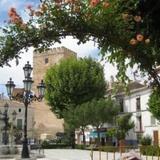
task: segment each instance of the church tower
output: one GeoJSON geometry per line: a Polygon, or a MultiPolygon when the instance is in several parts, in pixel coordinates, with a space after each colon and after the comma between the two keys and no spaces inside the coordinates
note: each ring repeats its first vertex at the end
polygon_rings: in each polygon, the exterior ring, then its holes
{"type": "MultiPolygon", "coordinates": [[[[41,53],[35,52],[34,51],[33,58],[33,81],[34,81],[32,90],[36,93],[37,89],[36,87],[45,76],[46,71],[52,66],[59,63],[62,60],[71,57],[75,57],[77,56],[76,53],[64,47],[60,47],[56,48],[53,48],[41,53]]],[[[33,106],[35,110],[35,127],[34,125],[35,131],[35,136],[40,138],[43,139],[44,135],[49,135],[53,137],[57,132],[62,132],[63,130],[63,120],[58,119],[50,109],[50,108],[45,101],[44,99],[42,102],[35,102],[34,101],[33,106]]]]}

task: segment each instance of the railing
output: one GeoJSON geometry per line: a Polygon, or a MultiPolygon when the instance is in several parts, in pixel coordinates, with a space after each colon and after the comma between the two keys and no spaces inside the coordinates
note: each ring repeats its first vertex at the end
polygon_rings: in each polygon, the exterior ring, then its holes
{"type": "MultiPolygon", "coordinates": [[[[123,160],[122,157],[127,153],[130,151],[136,152],[134,153],[143,160],[160,160],[160,147],[152,146],[142,146],[137,148],[137,147],[126,146],[124,147],[119,147],[107,146],[103,148],[105,149],[100,148],[96,151],[92,149],[90,154],[91,160],[123,160]]],[[[127,160],[126,158],[125,160],[127,160]]]]}

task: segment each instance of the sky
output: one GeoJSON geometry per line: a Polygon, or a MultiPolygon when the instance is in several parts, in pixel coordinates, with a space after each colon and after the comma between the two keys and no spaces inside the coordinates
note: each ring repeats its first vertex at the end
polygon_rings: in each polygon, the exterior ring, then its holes
{"type": "MultiPolygon", "coordinates": [[[[8,81],[11,76],[17,86],[23,86],[23,78],[24,80],[23,68],[27,61],[31,61],[30,62],[32,65],[33,48],[30,48],[28,52],[20,55],[21,57],[20,62],[19,60],[19,64],[17,67],[14,60],[10,62],[11,66],[12,67],[8,67],[4,66],[3,68],[0,68],[0,86],[4,84],[8,81]]],[[[100,61],[99,51],[96,44],[93,44],[95,43],[91,41],[84,44],[78,45],[77,43],[78,41],[77,40],[72,38],[73,37],[69,37],[65,39],[63,39],[61,44],[56,44],[53,46],[51,47],[57,47],[64,46],[72,50],[77,53],[78,57],[85,57],[90,56],[100,61]]],[[[8,19],[8,11],[10,7],[15,7],[20,15],[22,15],[23,18],[26,18],[26,15],[25,10],[26,6],[30,4],[34,6],[38,6],[39,2],[39,0],[0,0],[0,25],[3,26],[8,19]]],[[[106,80],[110,80],[111,75],[115,76],[117,72],[116,68],[112,65],[105,61],[101,62],[101,63],[104,67],[105,76],[106,80]]],[[[4,91],[4,87],[3,89],[0,89],[0,93],[4,91]]]]}

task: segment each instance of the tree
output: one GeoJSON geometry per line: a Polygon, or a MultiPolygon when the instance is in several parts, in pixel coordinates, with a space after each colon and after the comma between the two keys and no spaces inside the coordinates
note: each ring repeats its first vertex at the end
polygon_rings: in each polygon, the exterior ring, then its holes
{"type": "Polygon", "coordinates": [[[129,130],[133,128],[135,127],[133,126],[135,126],[133,121],[131,120],[132,114],[128,113],[127,114],[121,115],[117,115],[115,119],[115,122],[114,127],[110,128],[107,132],[107,135],[110,137],[116,137],[119,143],[121,151],[124,151],[124,148],[122,146],[124,145],[124,141],[126,136],[127,135],[129,130]]]}
{"type": "Polygon", "coordinates": [[[22,49],[27,49],[31,46],[42,50],[50,46],[56,42],[60,42],[62,37],[71,36],[78,39],[80,43],[84,43],[87,41],[92,40],[96,42],[101,50],[101,55],[112,63],[116,62],[119,70],[118,79],[124,83],[128,80],[125,72],[128,66],[133,67],[134,64],[137,64],[139,69],[145,74],[146,73],[153,78],[155,83],[160,87],[159,78],[155,70],[155,66],[160,65],[159,43],[160,45],[160,31],[159,27],[160,23],[159,17],[160,13],[159,6],[160,1],[152,0],[132,0],[128,1],[124,0],[119,1],[117,0],[109,0],[111,1],[103,0],[49,0],[41,0],[40,8],[36,9],[31,6],[27,6],[28,11],[30,18],[26,23],[17,12],[15,8],[10,8],[9,13],[10,23],[2,29],[3,34],[0,38],[0,67],[7,63],[14,58],[18,59],[22,49]]]}
{"type": "Polygon", "coordinates": [[[155,88],[150,96],[148,103],[149,109],[149,110],[157,120],[160,120],[160,91],[156,89],[155,88]]]}
{"type": "Polygon", "coordinates": [[[55,112],[58,116],[63,117],[63,111],[68,109],[70,106],[75,107],[81,104],[94,98],[98,99],[104,96],[105,92],[105,82],[103,70],[102,66],[97,62],[93,60],[90,58],[78,59],[74,58],[70,58],[70,59],[65,60],[55,66],[52,67],[47,71],[45,80],[46,86],[46,98],[53,112],[55,112]]]}
{"type": "Polygon", "coordinates": [[[64,120],[67,124],[68,128],[72,129],[70,130],[80,129],[82,132],[83,138],[83,142],[84,146],[86,143],[85,134],[85,130],[87,126],[88,124],[89,126],[89,117],[90,113],[89,113],[90,111],[87,104],[88,104],[88,102],[77,106],[76,108],[70,108],[69,110],[65,111],[63,115],[64,115],[64,120]]]}
{"type": "Polygon", "coordinates": [[[64,129],[69,140],[70,144],[72,147],[73,148],[75,148],[75,129],[78,128],[77,119],[75,112],[75,108],[72,106],[73,107],[69,106],[71,107],[67,109],[69,110],[65,110],[63,113],[64,121],[64,129]]]}
{"type": "Polygon", "coordinates": [[[128,113],[128,114],[118,116],[116,119],[116,124],[117,130],[116,128],[116,133],[118,140],[124,140],[126,135],[130,129],[134,128],[134,123],[135,122],[131,121],[132,114],[128,113]]]}
{"type": "Polygon", "coordinates": [[[88,102],[88,109],[90,110],[89,121],[91,123],[88,123],[94,127],[96,127],[97,135],[98,138],[97,145],[100,145],[100,129],[103,127],[104,123],[112,124],[114,121],[115,117],[118,113],[120,108],[115,101],[110,99],[111,98],[106,98],[108,99],[93,100],[90,102],[88,102]]]}
{"type": "Polygon", "coordinates": [[[79,106],[75,108],[75,112],[77,119],[77,124],[81,131],[82,131],[83,139],[83,144],[85,145],[86,143],[85,130],[88,125],[89,125],[89,121],[90,111],[87,104],[89,103],[86,103],[88,102],[84,103],[79,106]]]}

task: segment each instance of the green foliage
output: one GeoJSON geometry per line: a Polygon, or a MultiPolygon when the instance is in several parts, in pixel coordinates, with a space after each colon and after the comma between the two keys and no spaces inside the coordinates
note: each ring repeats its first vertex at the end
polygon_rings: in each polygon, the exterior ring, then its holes
{"type": "Polygon", "coordinates": [[[158,146],[152,146],[148,145],[150,146],[141,146],[140,149],[141,154],[149,156],[160,156],[160,147],[158,146]]]}
{"type": "Polygon", "coordinates": [[[144,136],[143,136],[140,141],[140,144],[144,146],[146,146],[151,145],[152,141],[152,138],[148,135],[144,136]]]}
{"type": "Polygon", "coordinates": [[[128,114],[121,115],[116,118],[116,129],[115,127],[116,131],[116,137],[119,139],[117,140],[125,139],[126,134],[127,134],[130,129],[134,128],[134,123],[135,122],[131,121],[132,114],[128,113],[128,114]]]}
{"type": "Polygon", "coordinates": [[[64,114],[64,119],[67,124],[66,124],[69,128],[70,129],[81,129],[83,133],[83,131],[86,127],[87,125],[91,125],[97,128],[98,129],[102,127],[104,123],[109,122],[107,123],[112,123],[118,113],[119,109],[119,105],[114,101],[109,98],[107,99],[102,99],[89,101],[80,105],[79,105],[75,108],[71,108],[65,111],[64,114]]]}
{"type": "Polygon", "coordinates": [[[117,137],[118,140],[122,140],[126,138],[125,137],[129,130],[133,128],[134,127],[134,123],[135,122],[131,121],[131,118],[132,114],[126,114],[124,115],[120,115],[116,117],[115,122],[115,127],[108,129],[106,134],[108,135],[106,136],[113,137],[117,137]]]}
{"type": "Polygon", "coordinates": [[[102,66],[97,62],[96,62],[90,58],[86,59],[88,58],[80,59],[71,58],[66,60],[65,60],[53,67],[52,67],[47,71],[45,79],[46,87],[46,98],[53,111],[61,117],[63,117],[63,111],[66,110],[71,107],[74,107],[81,104],[94,98],[98,99],[104,96],[105,92],[105,81],[102,66]]]}
{"type": "Polygon", "coordinates": [[[80,150],[86,149],[86,145],[80,144],[76,144],[75,148],[78,149],[82,149],[80,150]]]}
{"type": "Polygon", "coordinates": [[[24,22],[18,14],[19,22],[15,21],[10,14],[11,23],[2,29],[3,34],[0,38],[0,67],[8,63],[8,61],[14,58],[18,59],[22,49],[27,49],[32,46],[39,49],[41,51],[50,46],[56,42],[60,42],[61,38],[65,38],[67,36],[71,36],[78,39],[80,43],[84,43],[90,40],[92,40],[96,42],[101,50],[101,55],[109,61],[117,64],[119,71],[117,79],[125,83],[128,79],[125,73],[128,66],[133,67],[134,64],[137,64],[139,69],[144,73],[146,72],[155,79],[156,84],[159,84],[157,73],[155,71],[155,66],[160,64],[160,57],[159,53],[160,49],[159,45],[160,40],[159,19],[159,11],[156,6],[159,6],[159,2],[150,0],[145,1],[129,0],[131,1],[121,0],[113,0],[107,1],[109,5],[106,5],[106,1],[97,1],[93,7],[92,0],[83,0],[75,1],[71,0],[67,2],[65,1],[60,1],[47,0],[43,1],[41,9],[30,10],[30,18],[28,22],[24,22]],[[142,38],[140,41],[137,37],[137,32],[142,38]],[[34,11],[36,16],[33,16],[31,11],[34,11]],[[39,11],[38,16],[36,13],[39,11]]]}
{"type": "Polygon", "coordinates": [[[119,147],[111,146],[100,146],[99,149],[100,151],[109,152],[118,152],[119,151],[119,147]]]}
{"type": "Polygon", "coordinates": [[[160,120],[160,91],[158,89],[154,89],[156,90],[153,90],[152,94],[151,94],[148,102],[149,110],[153,115],[156,119],[160,120]]]}
{"type": "Polygon", "coordinates": [[[117,132],[117,129],[115,128],[110,128],[109,130],[108,128],[106,135],[109,137],[115,137],[117,132]]]}
{"type": "Polygon", "coordinates": [[[43,141],[41,146],[42,146],[43,149],[53,149],[64,148],[68,148],[71,146],[68,144],[63,143],[53,144],[47,141],[43,141]]]}
{"type": "Polygon", "coordinates": [[[113,123],[114,120],[116,115],[118,114],[120,108],[118,104],[113,100],[109,98],[107,98],[105,99],[95,100],[95,99],[87,103],[88,107],[88,108],[90,112],[88,112],[89,114],[88,118],[89,120],[89,124],[95,127],[97,131],[97,137],[98,137],[97,141],[97,145],[101,144],[100,143],[100,131],[99,131],[101,127],[102,127],[104,123],[113,123]]]}
{"type": "Polygon", "coordinates": [[[93,100],[90,102],[88,102],[88,106],[90,111],[89,114],[90,114],[89,119],[90,124],[93,126],[98,127],[96,128],[101,128],[103,124],[107,122],[109,123],[113,123],[114,120],[116,115],[118,114],[120,108],[118,104],[113,100],[109,98],[105,98],[107,99],[101,99],[97,101],[98,100],[93,100]]]}

